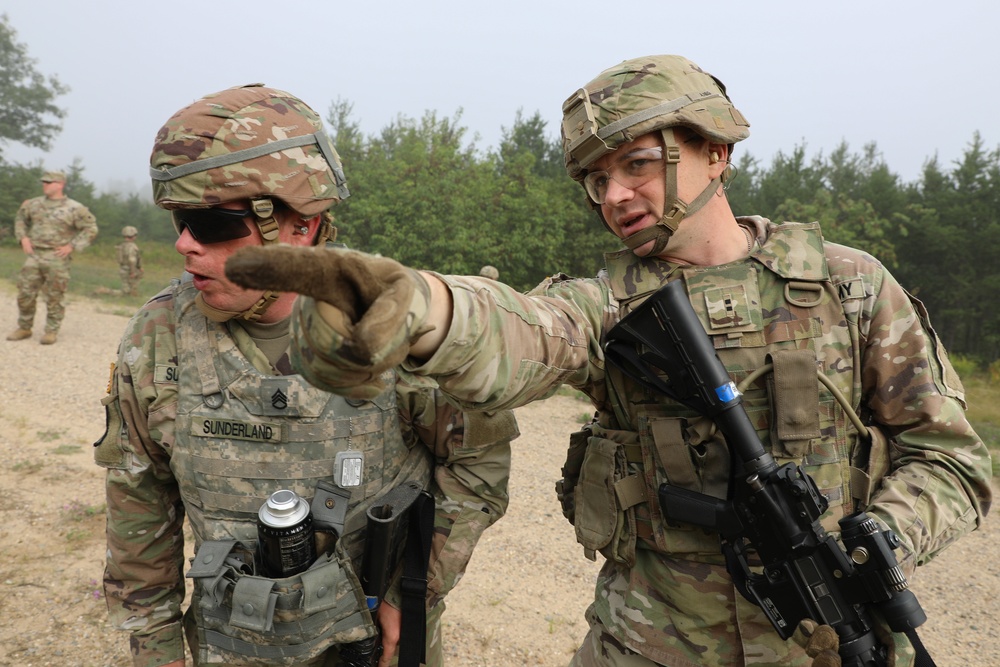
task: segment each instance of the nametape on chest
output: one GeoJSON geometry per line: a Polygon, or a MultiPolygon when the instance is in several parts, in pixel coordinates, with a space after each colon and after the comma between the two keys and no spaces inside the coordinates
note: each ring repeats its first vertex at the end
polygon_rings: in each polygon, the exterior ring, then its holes
{"type": "Polygon", "coordinates": [[[258,442],[272,442],[277,443],[281,441],[282,430],[280,424],[274,423],[218,419],[206,418],[208,419],[196,419],[192,425],[192,436],[201,437],[248,440],[258,442]]]}
{"type": "Polygon", "coordinates": [[[840,301],[843,302],[859,299],[864,299],[866,295],[863,281],[860,275],[852,278],[839,282],[836,285],[840,301]]]}
{"type": "Polygon", "coordinates": [[[179,371],[177,365],[156,365],[154,369],[154,383],[157,384],[169,383],[176,384],[179,379],[179,371]]]}

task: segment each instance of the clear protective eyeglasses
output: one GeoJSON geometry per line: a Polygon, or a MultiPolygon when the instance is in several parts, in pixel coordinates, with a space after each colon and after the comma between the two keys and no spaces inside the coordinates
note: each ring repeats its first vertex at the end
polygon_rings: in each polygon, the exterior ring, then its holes
{"type": "Polygon", "coordinates": [[[611,179],[626,188],[634,189],[644,184],[653,178],[664,173],[665,167],[662,147],[657,146],[637,149],[628,153],[607,170],[591,172],[586,175],[583,182],[588,196],[597,204],[605,203],[611,179]]]}

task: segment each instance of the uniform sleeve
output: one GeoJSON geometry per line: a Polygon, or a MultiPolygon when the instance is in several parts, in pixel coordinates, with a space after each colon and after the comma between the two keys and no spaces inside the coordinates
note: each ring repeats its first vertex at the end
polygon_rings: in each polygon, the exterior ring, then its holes
{"type": "Polygon", "coordinates": [[[30,217],[29,200],[25,200],[19,208],[15,216],[14,223],[14,233],[15,239],[19,242],[24,238],[29,236],[29,231],[28,226],[30,222],[30,217]]]}
{"type": "Polygon", "coordinates": [[[902,538],[905,555],[903,567],[911,573],[914,566],[928,562],[956,539],[979,526],[990,506],[992,469],[989,451],[967,420],[964,409],[964,389],[930,323],[922,304],[911,298],[887,272],[874,288],[864,335],[862,383],[867,404],[875,423],[888,437],[889,471],[873,499],[869,510],[902,538]]]}
{"type": "Polygon", "coordinates": [[[465,572],[474,549],[484,531],[503,516],[508,504],[508,485],[510,466],[510,442],[519,435],[513,412],[508,411],[463,413],[446,401],[439,391],[420,390],[400,384],[398,388],[404,429],[433,451],[435,464],[431,488],[435,501],[434,531],[428,575],[428,604],[433,607],[457,584],[465,572]]]}
{"type": "Polygon", "coordinates": [[[553,284],[545,283],[527,296],[503,284],[479,278],[440,276],[450,288],[453,300],[452,324],[445,339],[435,354],[422,365],[409,360],[401,367],[407,381],[438,386],[461,406],[473,409],[510,409],[549,396],[563,383],[578,388],[595,388],[603,382],[604,357],[599,340],[607,300],[606,289],[596,280],[569,280],[553,284]]]}
{"type": "Polygon", "coordinates": [[[134,666],[155,667],[184,657],[181,608],[185,593],[183,574],[183,506],[169,464],[176,412],[176,385],[156,381],[159,367],[161,379],[172,375],[161,370],[176,365],[176,349],[170,308],[147,305],[130,323],[120,344],[118,360],[105,402],[108,419],[108,431],[96,445],[95,458],[106,469],[107,551],[104,587],[111,623],[129,633],[134,666]]]}
{"type": "Polygon", "coordinates": [[[81,251],[91,244],[98,233],[98,229],[95,217],[85,205],[79,204],[74,214],[74,224],[76,231],[71,243],[75,251],[81,251]]]}
{"type": "Polygon", "coordinates": [[[132,244],[128,253],[128,268],[135,273],[141,269],[141,252],[137,245],[132,244]]]}

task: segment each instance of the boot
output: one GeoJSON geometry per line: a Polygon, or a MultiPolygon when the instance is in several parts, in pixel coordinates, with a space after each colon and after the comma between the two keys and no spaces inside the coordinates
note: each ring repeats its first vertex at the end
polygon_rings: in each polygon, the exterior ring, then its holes
{"type": "Polygon", "coordinates": [[[16,341],[26,339],[31,337],[32,333],[30,329],[19,328],[10,333],[6,338],[6,340],[11,341],[16,341]]]}
{"type": "Polygon", "coordinates": [[[53,344],[57,342],[57,332],[51,331],[47,331],[42,337],[40,341],[41,345],[49,345],[53,344]]]}

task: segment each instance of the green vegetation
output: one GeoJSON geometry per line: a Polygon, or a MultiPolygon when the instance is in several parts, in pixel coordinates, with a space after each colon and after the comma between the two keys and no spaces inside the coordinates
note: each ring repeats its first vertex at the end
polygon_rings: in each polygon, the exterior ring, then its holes
{"type": "Polygon", "coordinates": [[[966,390],[966,398],[968,406],[967,415],[977,432],[991,450],[994,474],[995,478],[1000,479],[1000,381],[987,375],[985,372],[978,371],[970,375],[963,375],[963,380],[966,390]]]}
{"type": "MultiPolygon", "coordinates": [[[[108,304],[111,311],[129,315],[169,283],[170,279],[179,277],[183,269],[183,259],[177,254],[172,245],[160,241],[140,244],[143,255],[144,277],[139,286],[139,295],[134,297],[113,295],[95,297],[108,304]]],[[[69,294],[93,297],[99,288],[116,290],[121,288],[114,245],[98,244],[74,255],[69,294]]],[[[4,278],[15,284],[24,259],[21,249],[9,243],[0,247],[0,278],[4,278]]]]}
{"type": "Polygon", "coordinates": [[[0,16],[0,156],[4,144],[12,141],[47,150],[62,128],[61,120],[67,112],[55,105],[55,98],[70,91],[56,76],[46,76],[37,70],[35,60],[31,58],[26,45],[17,41],[17,35],[5,14],[0,16]]]}
{"type": "MultiPolygon", "coordinates": [[[[377,135],[364,136],[350,118],[350,106],[336,102],[328,118],[348,175],[352,196],[334,209],[340,239],[352,248],[391,256],[409,265],[448,273],[475,274],[485,263],[498,267],[502,281],[525,291],[556,271],[578,276],[593,276],[603,264],[602,253],[620,248],[584,200],[583,190],[564,174],[558,140],[548,135],[539,116],[516,117],[497,149],[482,151],[466,139],[458,117],[443,119],[430,112],[419,120],[399,118],[377,135]]],[[[888,265],[901,283],[927,306],[938,334],[951,352],[968,356],[981,368],[1000,358],[1000,311],[991,307],[1000,288],[1000,150],[986,150],[976,133],[961,158],[949,170],[930,158],[919,181],[905,184],[887,168],[873,143],[855,155],[845,143],[828,155],[806,156],[804,148],[776,156],[768,167],[737,149],[738,175],[731,183],[729,193],[735,212],[760,214],[776,220],[820,220],[826,239],[867,249],[888,265]]],[[[154,291],[182,269],[171,247],[175,235],[168,214],[136,195],[96,194],[80,163],[69,166],[68,194],[86,204],[96,215],[101,232],[94,246],[75,257],[75,289],[88,294],[99,286],[118,288],[117,269],[107,272],[100,261],[113,256],[124,224],[137,226],[146,270],[145,284],[154,291]]],[[[0,249],[17,250],[11,235],[13,218],[22,200],[39,194],[40,167],[4,163],[0,154],[0,239],[0,249]]],[[[14,277],[18,263],[0,266],[5,276],[14,277]]]]}

